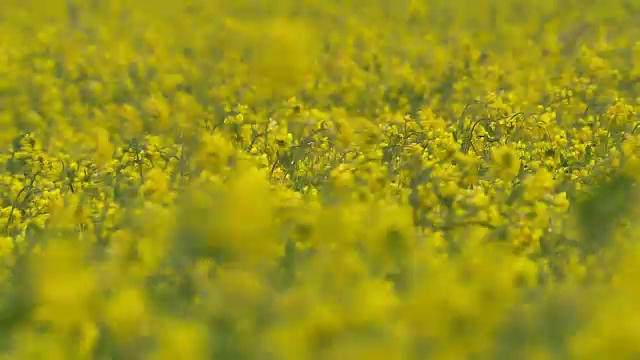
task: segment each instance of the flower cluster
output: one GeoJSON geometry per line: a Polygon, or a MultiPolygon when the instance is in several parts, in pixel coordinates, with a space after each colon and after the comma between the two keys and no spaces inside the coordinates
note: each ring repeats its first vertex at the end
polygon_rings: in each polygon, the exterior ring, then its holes
{"type": "Polygon", "coordinates": [[[634,358],[640,353],[640,290],[637,284],[640,231],[640,67],[638,8],[632,1],[589,2],[470,2],[461,0],[359,1],[276,0],[267,2],[244,0],[133,1],[5,0],[0,11],[0,327],[0,354],[7,358],[30,359],[299,359],[634,358]]]}

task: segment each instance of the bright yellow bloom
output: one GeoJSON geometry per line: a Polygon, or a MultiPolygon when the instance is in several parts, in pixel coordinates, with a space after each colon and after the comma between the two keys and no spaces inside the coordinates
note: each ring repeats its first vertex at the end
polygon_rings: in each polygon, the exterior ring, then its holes
{"type": "Polygon", "coordinates": [[[492,169],[497,177],[506,182],[510,181],[517,176],[520,170],[520,166],[521,162],[518,154],[511,146],[502,146],[498,147],[491,148],[493,163],[492,169]]]}

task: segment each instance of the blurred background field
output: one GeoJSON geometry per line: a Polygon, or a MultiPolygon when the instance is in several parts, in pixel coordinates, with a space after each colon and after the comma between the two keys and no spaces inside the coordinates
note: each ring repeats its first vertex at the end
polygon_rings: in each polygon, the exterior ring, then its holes
{"type": "Polygon", "coordinates": [[[640,1],[418,0],[325,1],[309,0],[182,0],[3,0],[0,7],[0,352],[7,359],[630,359],[640,357],[639,215],[640,141],[640,1]]]}

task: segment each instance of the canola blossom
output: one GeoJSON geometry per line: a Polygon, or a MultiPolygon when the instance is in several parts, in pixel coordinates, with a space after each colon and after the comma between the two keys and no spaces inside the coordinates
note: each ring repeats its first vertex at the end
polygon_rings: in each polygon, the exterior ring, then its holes
{"type": "Polygon", "coordinates": [[[372,359],[631,359],[640,355],[640,190],[640,2],[636,0],[587,1],[423,0],[320,1],[316,0],[184,0],[3,0],[0,10],[0,357],[8,359],[261,359],[265,360],[372,359]]]}

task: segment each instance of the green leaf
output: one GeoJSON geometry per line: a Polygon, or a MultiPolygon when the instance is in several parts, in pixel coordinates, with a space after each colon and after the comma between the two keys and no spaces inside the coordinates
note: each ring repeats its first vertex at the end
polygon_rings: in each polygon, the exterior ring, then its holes
{"type": "Polygon", "coordinates": [[[626,217],[629,213],[633,202],[629,200],[633,194],[635,180],[629,176],[621,175],[617,175],[609,180],[595,186],[593,193],[583,200],[578,202],[577,211],[577,219],[582,242],[584,248],[582,249],[587,254],[592,254],[607,245],[608,239],[620,219],[626,217]]]}

